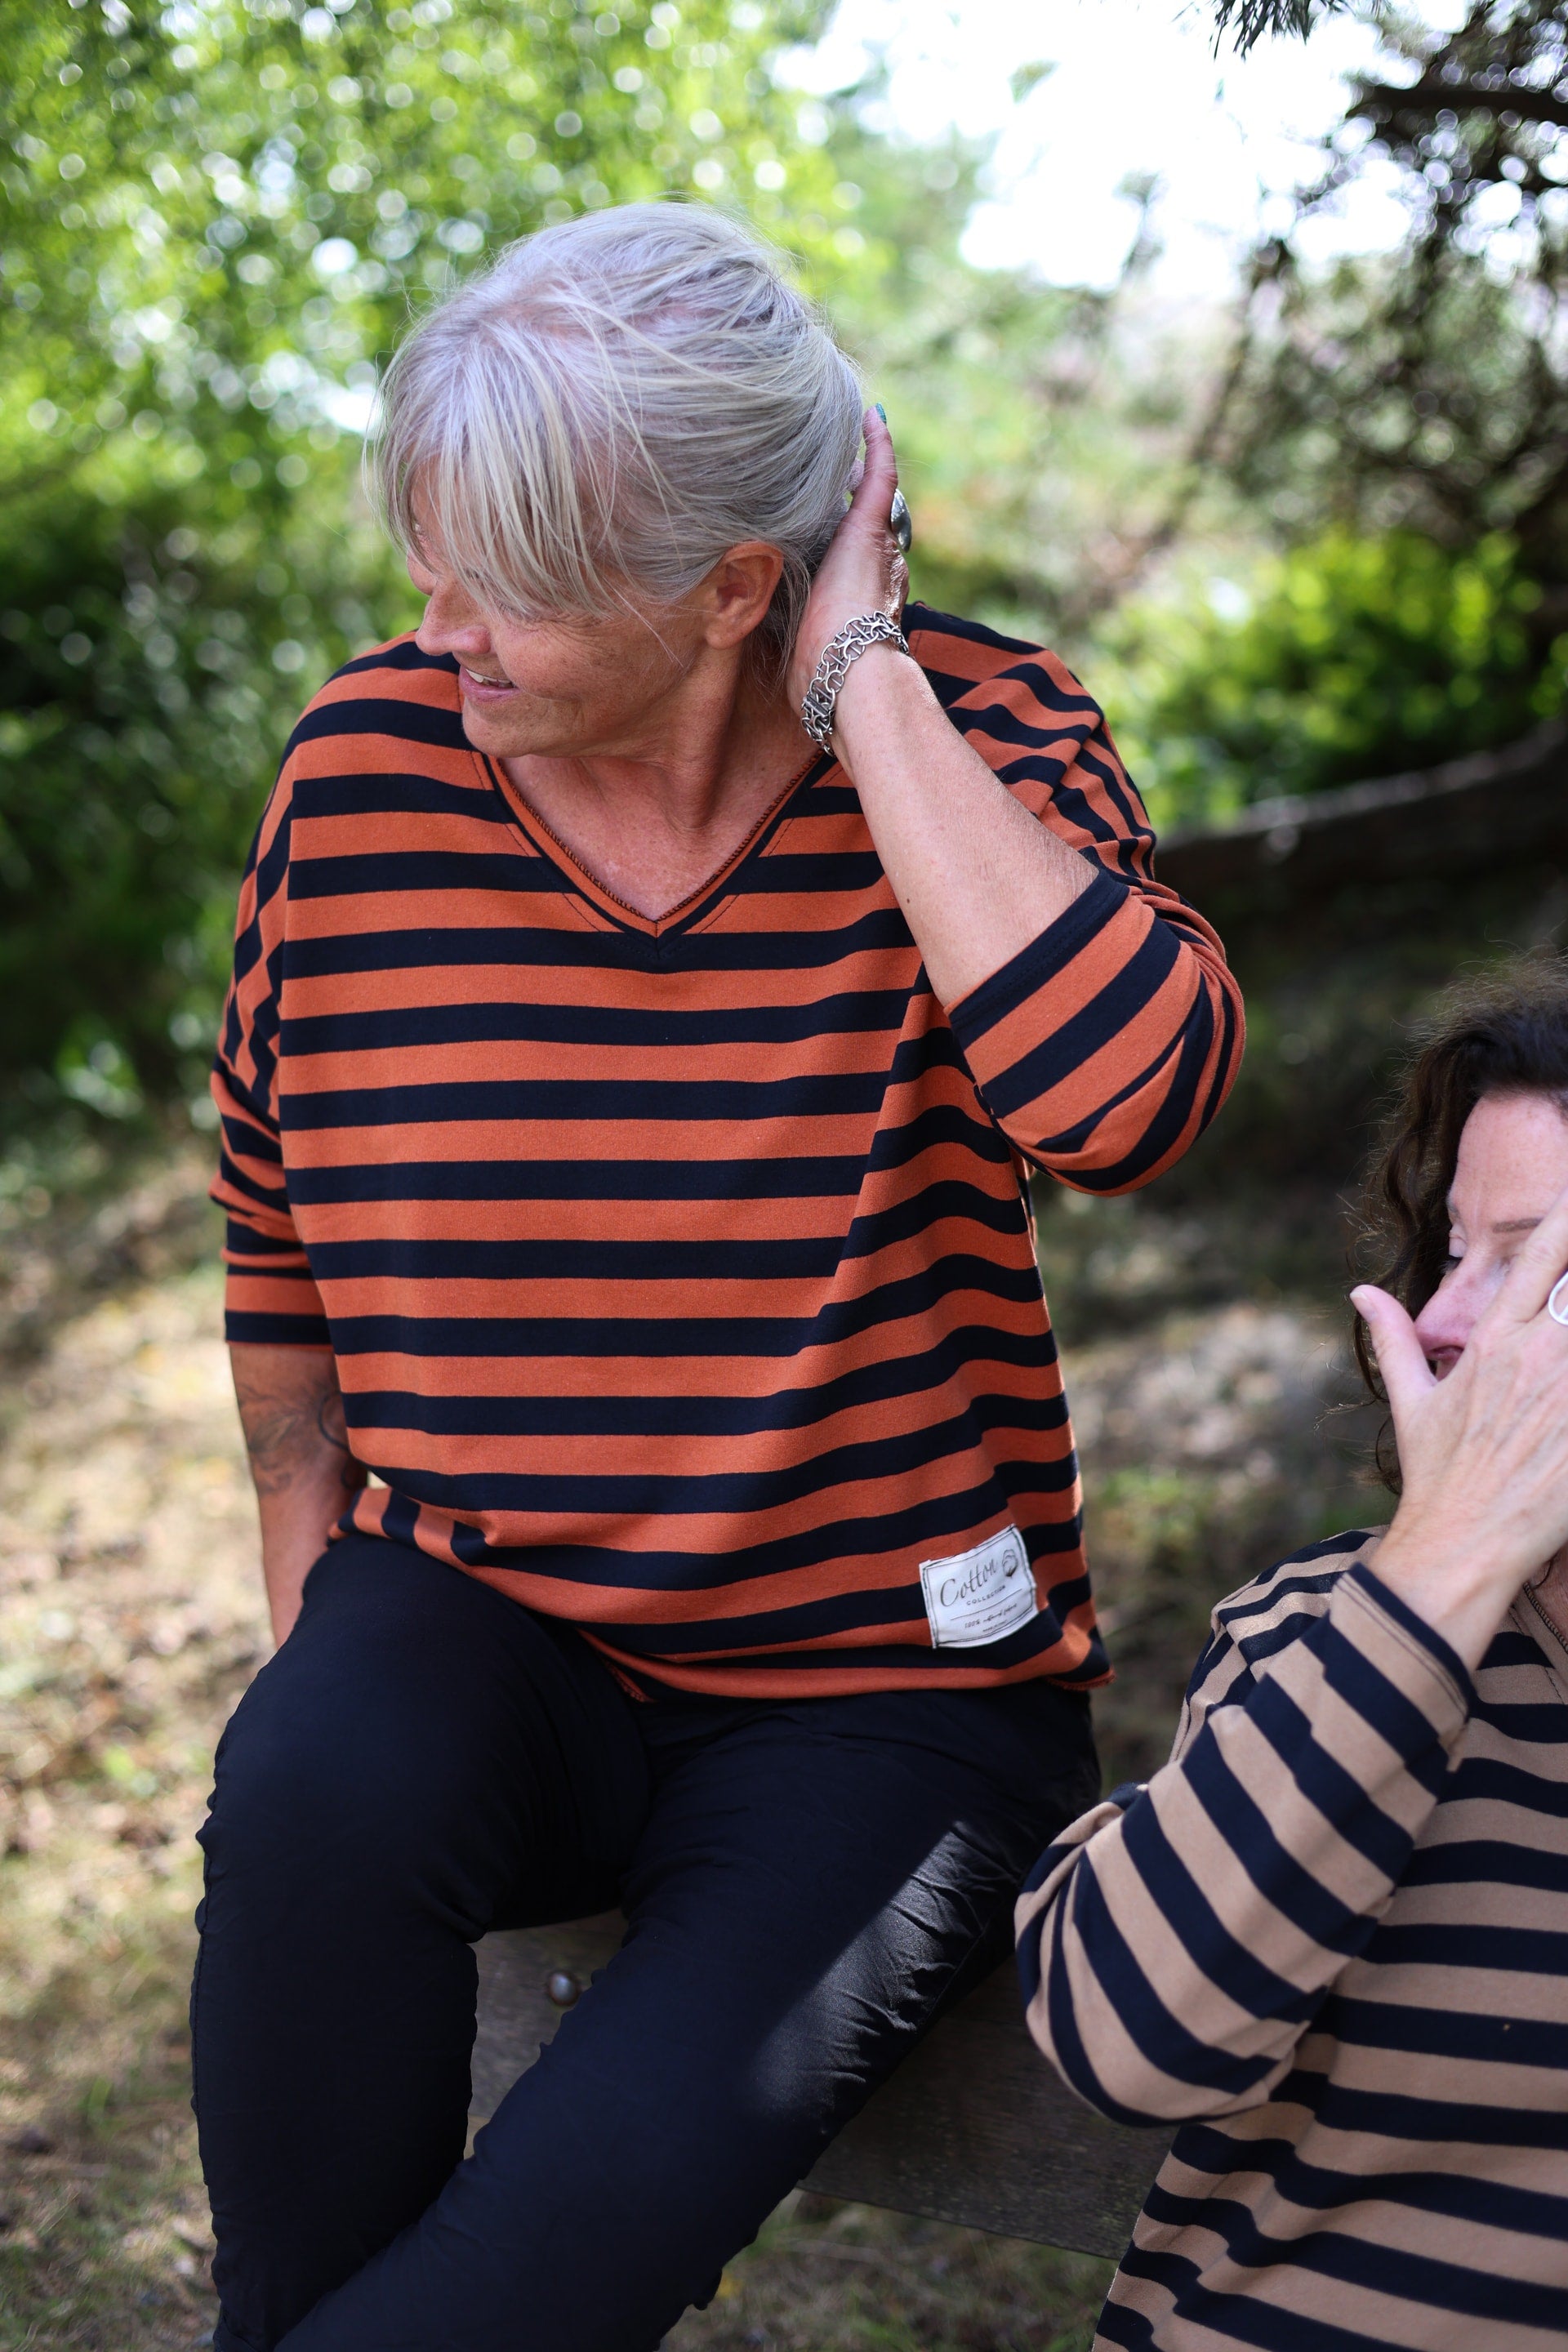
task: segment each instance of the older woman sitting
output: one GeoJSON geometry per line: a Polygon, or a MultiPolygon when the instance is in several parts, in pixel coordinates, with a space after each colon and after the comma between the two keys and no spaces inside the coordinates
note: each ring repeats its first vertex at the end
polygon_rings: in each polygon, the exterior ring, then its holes
{"type": "Polygon", "coordinates": [[[1404,1490],[1391,1527],[1318,1543],[1218,1604],[1169,1762],[1148,1785],[1091,1810],[1047,1853],[1017,1911],[1031,2025],[1069,2084],[1108,2116],[1182,2123],[1100,2317],[1095,2346],[1195,2352],[1224,2343],[1304,2352],[1547,2352],[1568,2339],[1568,961],[1462,991],[1413,1071],[1373,1198],[1391,1239],[1386,1289],[1355,1290],[1391,1404],[1404,1490]]]}
{"type": "Polygon", "coordinates": [[[1097,1789],[1085,1688],[1103,1673],[1082,1555],[1073,1449],[1030,1237],[1029,1169],[1095,1190],[1142,1184],[1184,1150],[1224,1097],[1238,1052],[1237,1001],[1212,933],[1152,877],[1149,830],[1092,702],[1047,654],[903,604],[890,442],[827,334],[742,230],[695,207],[648,206],[579,219],[528,240],[419,327],[391,371],[379,460],[385,503],[427,607],[418,633],[349,663],[310,706],[263,820],[247,880],[218,1066],[236,1381],[256,1472],[278,1651],[238,1707],[218,1756],[194,2015],[196,2101],[217,2237],[221,2352],[648,2352],[995,1943],[1027,1861],[1097,1789]],[[619,1905],[629,1940],[463,2158],[479,1936],[619,1905]]]}

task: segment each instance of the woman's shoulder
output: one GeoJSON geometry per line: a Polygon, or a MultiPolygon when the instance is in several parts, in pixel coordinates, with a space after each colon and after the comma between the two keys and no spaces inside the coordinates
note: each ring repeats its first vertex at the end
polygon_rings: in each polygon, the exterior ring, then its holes
{"type": "Polygon", "coordinates": [[[973,698],[984,699],[987,689],[1002,689],[1013,702],[1034,703],[1042,719],[1089,733],[1103,720],[1100,708],[1060,657],[1035,641],[1009,636],[982,623],[939,611],[912,600],[903,613],[904,635],[940,699],[949,709],[973,698]]]}
{"type": "Polygon", "coordinates": [[[404,718],[419,732],[418,713],[437,714],[461,727],[461,699],[457,664],[452,656],[425,655],[410,632],[384,643],[361,649],[334,671],[312,695],[295,728],[292,744],[363,724],[363,706],[377,708],[395,732],[404,718]]]}
{"type": "Polygon", "coordinates": [[[1211,1617],[1211,1639],[1205,1657],[1220,1643],[1239,1653],[1249,1667],[1257,1667],[1303,1633],[1310,1622],[1327,1612],[1336,1584],[1352,1568],[1371,1563],[1385,1530],[1384,1527],[1342,1530],[1295,1552],[1232,1592],[1215,1605],[1211,1617]]]}
{"type": "Polygon", "coordinates": [[[1209,1634],[1189,1678],[1172,1757],[1180,1756],[1215,1709],[1246,1702],[1271,1662],[1305,1636],[1328,1611],[1336,1586],[1350,1570],[1373,1559],[1384,1529],[1352,1528],[1326,1538],[1290,1555],[1225,1597],[1212,1610],[1209,1634]]]}
{"type": "Polygon", "coordinates": [[[410,634],[358,652],[327,678],[307,703],[286,745],[274,799],[300,812],[320,798],[322,786],[349,774],[356,780],[356,806],[374,775],[392,767],[432,771],[449,781],[471,781],[472,757],[463,728],[461,695],[456,662],[450,657],[424,655],[410,634]]]}

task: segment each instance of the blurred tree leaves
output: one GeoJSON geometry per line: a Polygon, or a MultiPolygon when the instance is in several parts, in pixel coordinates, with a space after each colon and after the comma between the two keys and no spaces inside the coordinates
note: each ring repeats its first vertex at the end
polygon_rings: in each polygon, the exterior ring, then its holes
{"type": "Polygon", "coordinates": [[[1514,543],[1497,533],[1460,554],[1407,530],[1366,537],[1332,530],[1256,567],[1248,591],[1224,580],[1185,599],[1182,611],[1130,603],[1110,630],[1121,667],[1109,661],[1102,688],[1126,715],[1121,741],[1161,822],[1220,819],[1243,804],[1276,794],[1307,792],[1439,761],[1521,735],[1562,702],[1568,638],[1558,641],[1543,663],[1533,652],[1531,625],[1542,597],[1539,584],[1521,570],[1514,543]]]}

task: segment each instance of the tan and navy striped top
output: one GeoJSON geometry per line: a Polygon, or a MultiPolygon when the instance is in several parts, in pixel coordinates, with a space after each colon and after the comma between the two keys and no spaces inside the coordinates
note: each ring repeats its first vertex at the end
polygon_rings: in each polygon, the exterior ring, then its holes
{"type": "Polygon", "coordinates": [[[754,1696],[1052,1676],[1084,1684],[1104,1674],[1084,1563],[1075,1454],[1031,1237],[1030,1169],[1094,1192],[1141,1186],[1182,1154],[1221,1103],[1240,1058],[1239,1000],[1214,934],[1152,875],[1151,830],[1093,702],[1048,653],[913,607],[910,640],[953,720],[1012,790],[1097,867],[1091,887],[1031,945],[952,1008],[937,1002],[844,771],[819,759],[724,869],[666,918],[641,918],[582,871],[464,735],[457,667],[402,639],[347,665],[311,703],[294,736],[247,868],[217,1068],[233,1340],[332,1347],[355,1454],[380,1477],[352,1506],[354,1525],[415,1545],[580,1628],[633,1680],[754,1696]]]}
{"type": "Polygon", "coordinates": [[[1031,2028],[1068,2084],[1100,2112],[1127,2122],[1180,2121],[1100,2319],[1096,2346],[1174,2352],[1560,2352],[1568,2342],[1568,1652],[1527,1592],[1520,1597],[1472,1681],[1448,1646],[1374,1576],[1376,1537],[1352,1533],[1314,1547],[1221,1603],[1191,1685],[1172,1759],[1142,1793],[1126,1790],[1084,1816],[1044,1856],[1017,1909],[1031,2028]]]}

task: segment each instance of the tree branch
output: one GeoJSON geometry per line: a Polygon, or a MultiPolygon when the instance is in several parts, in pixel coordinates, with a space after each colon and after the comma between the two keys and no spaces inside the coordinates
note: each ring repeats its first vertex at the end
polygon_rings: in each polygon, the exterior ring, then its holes
{"type": "Polygon", "coordinates": [[[1232,32],[1238,55],[1246,56],[1260,38],[1269,35],[1285,35],[1305,39],[1320,17],[1342,11],[1348,0],[1213,0],[1217,38],[1232,32]]]}
{"type": "Polygon", "coordinates": [[[1404,114],[1423,121],[1440,110],[1458,112],[1468,108],[1495,115],[1511,113],[1522,119],[1568,128],[1568,102],[1552,92],[1521,88],[1506,83],[1496,88],[1471,80],[1451,81],[1429,76],[1405,87],[1363,82],[1348,114],[1352,118],[1374,112],[1390,120],[1404,114]]]}

